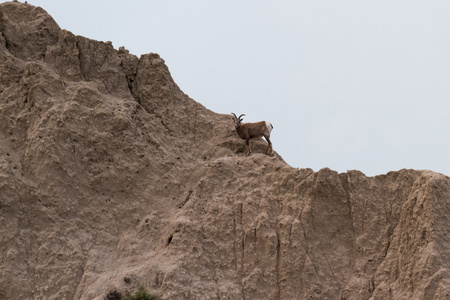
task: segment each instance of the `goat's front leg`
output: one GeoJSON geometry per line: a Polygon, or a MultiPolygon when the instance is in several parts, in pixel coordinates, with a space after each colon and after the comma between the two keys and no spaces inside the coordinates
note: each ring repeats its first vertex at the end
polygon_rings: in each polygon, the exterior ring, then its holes
{"type": "Polygon", "coordinates": [[[249,156],[251,154],[250,143],[250,139],[246,139],[246,152],[245,150],[246,154],[244,155],[249,156]]]}

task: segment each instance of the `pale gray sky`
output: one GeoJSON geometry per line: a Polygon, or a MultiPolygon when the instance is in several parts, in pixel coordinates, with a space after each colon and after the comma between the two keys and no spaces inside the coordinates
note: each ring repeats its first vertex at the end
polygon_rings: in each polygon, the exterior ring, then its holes
{"type": "Polygon", "coordinates": [[[371,1],[355,0],[231,1],[163,1],[94,1],[28,0],[30,4],[40,6],[50,13],[60,26],[76,34],[102,41],[112,41],[115,49],[124,46],[137,56],[152,52],[159,53],[166,62],[176,82],[186,94],[217,113],[246,113],[245,121],[269,120],[274,126],[272,137],[274,148],[293,167],[319,169],[326,167],[342,172],[356,168],[371,176],[403,168],[428,169],[450,175],[450,12],[450,1],[384,0],[371,1]]]}

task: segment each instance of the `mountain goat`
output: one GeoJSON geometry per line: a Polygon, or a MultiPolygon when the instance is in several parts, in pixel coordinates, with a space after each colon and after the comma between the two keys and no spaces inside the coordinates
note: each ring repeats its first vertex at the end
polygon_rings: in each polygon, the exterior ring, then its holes
{"type": "Polygon", "coordinates": [[[251,155],[250,142],[251,139],[260,137],[264,136],[268,144],[268,148],[267,149],[266,154],[271,155],[273,154],[272,144],[270,140],[270,134],[273,128],[272,124],[266,121],[264,121],[253,123],[242,123],[242,117],[246,114],[241,114],[238,118],[234,113],[230,113],[234,116],[235,127],[236,131],[240,137],[246,141],[245,155],[251,155]]]}

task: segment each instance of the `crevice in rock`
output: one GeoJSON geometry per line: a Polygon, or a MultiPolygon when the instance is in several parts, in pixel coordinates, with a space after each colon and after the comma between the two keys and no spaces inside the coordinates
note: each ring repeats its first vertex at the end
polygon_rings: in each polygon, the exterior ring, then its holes
{"type": "Polygon", "coordinates": [[[277,298],[280,300],[281,300],[281,289],[280,282],[281,284],[280,273],[280,263],[281,255],[280,250],[281,246],[279,233],[278,230],[278,223],[277,226],[277,233],[276,231],[277,239],[276,260],[276,274],[277,292],[277,298]]]}
{"type": "MultiPolygon", "coordinates": [[[[5,41],[4,42],[5,47],[9,52],[9,43],[5,36],[3,31],[5,30],[1,28],[0,29],[1,40],[5,41]]],[[[0,21],[1,19],[2,15],[1,17],[1,11],[0,14],[0,21]]]]}
{"type": "Polygon", "coordinates": [[[239,206],[240,217],[241,233],[241,264],[240,273],[241,281],[240,279],[241,286],[241,290],[243,299],[245,300],[245,293],[243,277],[244,277],[244,269],[245,249],[245,237],[243,223],[243,203],[240,203],[239,206]]]}
{"type": "Polygon", "coordinates": [[[383,257],[382,257],[383,259],[387,257],[388,252],[390,248],[391,243],[390,238],[391,240],[391,236],[388,237],[387,245],[384,251],[383,257]]]}
{"type": "MultiPolygon", "coordinates": [[[[14,55],[15,56],[13,52],[12,51],[12,47],[13,49],[12,45],[5,35],[4,33],[4,29],[2,28],[0,28],[0,32],[3,40],[4,40],[5,47],[8,51],[10,53],[14,55]]],[[[2,19],[1,10],[0,12],[0,20],[2,19]]]]}
{"type": "Polygon", "coordinates": [[[294,223],[290,222],[289,227],[289,245],[292,246],[292,234],[293,224],[294,223]]]}
{"type": "Polygon", "coordinates": [[[371,298],[375,289],[375,286],[373,276],[369,281],[369,285],[368,290],[370,294],[370,296],[371,298]]]}
{"type": "Polygon", "coordinates": [[[188,194],[185,199],[179,206],[178,208],[180,209],[181,208],[191,199],[191,196],[193,192],[193,190],[189,190],[188,194]]]}
{"type": "MultiPolygon", "coordinates": [[[[135,98],[133,92],[133,83],[135,79],[136,74],[132,74],[134,75],[134,78],[133,78],[125,73],[125,75],[127,82],[128,88],[132,97],[135,98]]],[[[121,65],[122,67],[122,64],[121,65]]]]}
{"type": "Polygon", "coordinates": [[[122,69],[124,72],[128,83],[128,87],[131,95],[134,99],[144,110],[146,112],[151,115],[156,115],[154,112],[149,110],[146,105],[143,105],[142,101],[136,91],[136,87],[137,83],[134,83],[137,79],[141,62],[141,59],[139,59],[134,73],[133,74],[134,79],[126,73],[123,66],[123,62],[121,62],[122,69]]]}
{"type": "Polygon", "coordinates": [[[82,81],[85,81],[85,78],[83,69],[82,56],[82,52],[81,48],[79,44],[79,40],[77,37],[76,46],[76,47],[78,51],[78,59],[80,70],[80,74],[82,81]]]}
{"type": "MultiPolygon", "coordinates": [[[[134,92],[134,85],[133,83],[135,82],[137,75],[137,66],[131,70],[134,72],[127,72],[127,68],[128,69],[124,63],[124,58],[123,60],[122,55],[119,54],[120,64],[121,69],[125,76],[127,83],[128,89],[130,93],[131,96],[139,103],[139,102],[134,92]]],[[[139,65],[139,60],[138,63],[139,65]]]]}
{"type": "Polygon", "coordinates": [[[173,235],[170,235],[168,239],[167,240],[166,246],[169,246],[171,243],[173,239],[173,235]]]}
{"type": "Polygon", "coordinates": [[[236,271],[238,271],[237,262],[237,242],[236,244],[237,237],[236,220],[234,214],[233,215],[233,231],[234,237],[233,241],[234,259],[234,267],[236,271]]]}

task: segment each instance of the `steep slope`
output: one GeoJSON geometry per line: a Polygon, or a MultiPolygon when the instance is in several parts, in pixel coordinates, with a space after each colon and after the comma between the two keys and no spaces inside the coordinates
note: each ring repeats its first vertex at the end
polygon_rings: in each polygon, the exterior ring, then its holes
{"type": "Polygon", "coordinates": [[[115,50],[112,45],[78,36],[60,28],[43,9],[20,3],[3,3],[0,9],[0,299],[104,299],[110,291],[134,291],[140,286],[167,299],[448,299],[450,292],[449,272],[450,254],[449,222],[450,208],[450,178],[430,171],[403,170],[369,178],[357,170],[339,174],[328,169],[317,171],[289,167],[278,155],[266,157],[264,141],[254,141],[253,156],[243,156],[243,142],[235,134],[231,117],[213,113],[184,94],[174,82],[164,61],[155,53],[138,58],[124,49],[115,50]]]}

